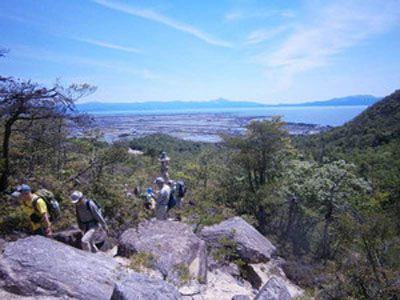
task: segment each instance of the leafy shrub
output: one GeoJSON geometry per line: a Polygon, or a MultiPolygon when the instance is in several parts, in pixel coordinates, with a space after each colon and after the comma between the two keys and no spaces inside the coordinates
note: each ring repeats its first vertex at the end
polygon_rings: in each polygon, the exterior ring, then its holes
{"type": "Polygon", "coordinates": [[[131,262],[129,266],[132,269],[137,272],[144,272],[144,268],[148,269],[152,267],[156,259],[154,255],[150,253],[146,252],[139,252],[137,253],[136,253],[130,257],[131,262]]]}

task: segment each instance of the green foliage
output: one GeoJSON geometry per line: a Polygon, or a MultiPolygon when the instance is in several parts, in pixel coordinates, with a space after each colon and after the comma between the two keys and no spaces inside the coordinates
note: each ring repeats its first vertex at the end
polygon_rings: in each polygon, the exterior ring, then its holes
{"type": "Polygon", "coordinates": [[[238,164],[245,172],[242,176],[246,176],[249,189],[254,193],[267,183],[275,179],[281,173],[284,161],[291,152],[292,149],[288,133],[283,127],[284,123],[278,118],[274,118],[270,121],[255,121],[246,126],[246,132],[245,136],[235,137],[227,136],[223,136],[225,142],[228,148],[233,149],[232,160],[232,164],[238,164]]]}
{"type": "MultiPolygon", "coordinates": [[[[70,132],[64,121],[51,126],[45,122],[36,122],[22,134],[23,122],[15,123],[16,132],[12,135],[9,160],[12,164],[10,176],[11,185],[27,182],[35,189],[44,187],[54,192],[60,200],[63,212],[63,219],[54,225],[57,230],[66,228],[75,223],[75,210],[67,197],[76,188],[101,203],[103,213],[110,228],[112,237],[117,238],[122,231],[152,217],[154,213],[144,207],[144,199],[131,193],[136,186],[143,192],[160,173],[158,159],[160,151],[167,151],[171,159],[170,172],[171,179],[183,179],[189,188],[182,209],[171,209],[170,216],[176,215],[199,231],[203,226],[215,224],[239,214],[276,244],[282,255],[290,261],[285,270],[289,278],[310,289],[310,294],[321,298],[329,296],[345,299],[393,299],[398,292],[400,218],[400,147],[398,126],[398,92],[376,107],[371,108],[347,125],[322,135],[296,139],[296,144],[303,155],[297,155],[280,119],[250,123],[244,136],[224,137],[225,143],[216,145],[183,141],[163,135],[158,135],[110,144],[91,138],[69,138],[70,132]],[[128,154],[129,147],[144,151],[146,155],[132,156],[128,154]]],[[[18,208],[18,202],[3,194],[0,206],[0,232],[10,238],[15,232],[29,232],[29,220],[18,208]]],[[[213,258],[220,262],[233,262],[239,266],[243,276],[246,277],[246,265],[237,253],[237,244],[231,239],[222,239],[219,247],[210,251],[213,258]]],[[[139,272],[152,266],[155,258],[150,253],[138,253],[131,257],[131,267],[139,272]]],[[[186,283],[192,279],[187,265],[181,264],[174,267],[181,280],[186,283]]]]}
{"type": "Polygon", "coordinates": [[[156,258],[153,254],[145,252],[138,252],[131,256],[130,259],[131,263],[130,263],[129,267],[135,271],[140,273],[145,271],[145,269],[149,269],[152,268],[156,260],[156,258]]]}
{"type": "Polygon", "coordinates": [[[237,249],[237,243],[232,239],[227,238],[223,238],[219,240],[219,247],[214,249],[212,249],[211,253],[214,259],[218,262],[223,263],[229,261],[231,261],[238,258],[237,249]]]}
{"type": "Polygon", "coordinates": [[[9,234],[11,234],[17,230],[25,232],[29,232],[30,228],[30,224],[29,220],[20,208],[16,208],[13,206],[11,210],[10,207],[5,207],[4,205],[0,205],[3,212],[5,211],[7,212],[0,215],[0,232],[3,236],[9,234]]]}
{"type": "Polygon", "coordinates": [[[177,275],[180,280],[181,284],[185,284],[190,282],[193,279],[189,269],[188,265],[184,263],[181,263],[174,266],[172,271],[177,274],[177,275]]]}

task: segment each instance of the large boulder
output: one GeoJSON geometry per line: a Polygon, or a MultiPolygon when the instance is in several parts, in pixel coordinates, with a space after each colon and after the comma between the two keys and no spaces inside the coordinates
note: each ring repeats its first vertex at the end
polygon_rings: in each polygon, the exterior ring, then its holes
{"type": "Polygon", "coordinates": [[[266,262],[270,260],[272,256],[274,256],[276,252],[275,246],[266,238],[258,232],[255,228],[239,217],[234,217],[218,224],[204,227],[199,234],[200,238],[204,240],[209,248],[214,249],[222,246],[220,242],[224,240],[233,241],[236,245],[238,253],[242,260],[248,263],[255,263],[266,262]]]}
{"type": "Polygon", "coordinates": [[[267,263],[252,264],[248,266],[251,267],[255,273],[260,279],[263,287],[268,281],[274,277],[280,281],[287,289],[292,298],[299,298],[304,295],[304,291],[298,286],[289,280],[286,275],[282,268],[282,267],[286,262],[281,258],[277,257],[272,259],[267,263]]]}
{"type": "Polygon", "coordinates": [[[272,277],[260,291],[254,299],[255,300],[290,300],[292,299],[290,294],[288,290],[283,282],[274,277],[272,277]]]}
{"type": "Polygon", "coordinates": [[[46,296],[23,296],[11,293],[8,292],[0,289],[0,299],[5,300],[76,300],[76,298],[65,297],[59,298],[60,297],[46,296]]]}
{"type": "Polygon", "coordinates": [[[161,286],[170,292],[158,298],[151,297],[145,292],[133,299],[179,299],[169,295],[176,295],[177,291],[174,287],[161,280],[150,279],[143,275],[132,272],[118,264],[115,260],[100,253],[94,254],[73,248],[54,240],[39,236],[34,236],[8,244],[0,258],[0,287],[12,293],[28,296],[45,296],[66,297],[89,300],[110,300],[115,285],[135,285],[143,291],[159,288],[161,286]]]}
{"type": "Polygon", "coordinates": [[[140,224],[137,229],[128,229],[121,235],[118,250],[118,254],[122,256],[129,257],[137,253],[142,253],[149,254],[153,257],[152,268],[161,272],[166,279],[177,285],[180,285],[191,279],[195,279],[200,282],[205,283],[207,279],[207,252],[205,242],[199,239],[192,231],[191,227],[185,224],[179,222],[169,221],[151,220],[140,224]]]}
{"type": "Polygon", "coordinates": [[[149,277],[141,276],[137,274],[131,274],[122,281],[115,284],[114,290],[112,296],[110,300],[124,300],[159,299],[182,299],[179,293],[176,289],[172,289],[170,285],[167,284],[163,281],[151,279],[149,277]]]}

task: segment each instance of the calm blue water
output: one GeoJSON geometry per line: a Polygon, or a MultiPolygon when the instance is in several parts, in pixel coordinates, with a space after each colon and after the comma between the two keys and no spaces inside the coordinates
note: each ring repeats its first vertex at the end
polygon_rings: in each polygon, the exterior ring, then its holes
{"type": "Polygon", "coordinates": [[[355,117],[369,106],[346,106],[304,107],[278,107],[258,108],[210,109],[192,110],[194,109],[171,110],[158,110],[110,111],[91,114],[99,116],[112,115],[165,115],[188,114],[226,114],[242,116],[267,116],[278,115],[282,116],[284,121],[288,122],[314,124],[334,126],[339,126],[349,121],[355,117]]]}

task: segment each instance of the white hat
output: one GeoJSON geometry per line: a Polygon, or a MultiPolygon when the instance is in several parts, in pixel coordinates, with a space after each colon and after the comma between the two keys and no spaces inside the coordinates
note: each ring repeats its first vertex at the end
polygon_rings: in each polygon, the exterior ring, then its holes
{"type": "Polygon", "coordinates": [[[155,181],[152,183],[156,184],[161,183],[165,183],[164,179],[161,177],[157,177],[155,181]]]}
{"type": "Polygon", "coordinates": [[[79,202],[79,201],[83,196],[82,192],[78,191],[75,191],[71,194],[70,199],[73,204],[75,204],[79,202]]]}

